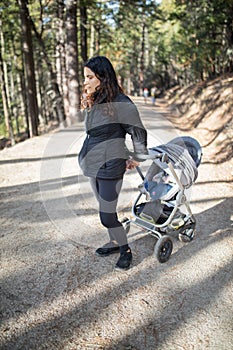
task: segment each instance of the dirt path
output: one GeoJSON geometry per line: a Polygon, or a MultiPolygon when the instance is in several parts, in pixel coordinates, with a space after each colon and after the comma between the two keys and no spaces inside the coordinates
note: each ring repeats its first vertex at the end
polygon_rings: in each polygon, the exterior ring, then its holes
{"type": "MultiPolygon", "coordinates": [[[[131,228],[129,238],[134,258],[132,269],[125,273],[114,272],[113,267],[117,258],[113,256],[102,259],[94,255],[94,248],[106,240],[106,235],[99,223],[96,213],[96,206],[85,178],[79,173],[76,156],[84,136],[82,125],[26,141],[0,153],[1,179],[1,308],[0,348],[6,350],[35,350],[39,349],[60,350],[92,349],[117,350],[231,350],[233,342],[232,277],[233,240],[232,235],[232,179],[233,171],[232,162],[216,165],[208,163],[208,149],[204,151],[203,161],[200,167],[198,180],[193,188],[191,206],[197,220],[197,238],[188,245],[174,239],[173,253],[167,263],[161,265],[153,255],[155,240],[152,236],[143,234],[136,226],[131,228]]],[[[141,99],[136,99],[149,135],[149,144],[165,142],[179,134],[165,118],[167,111],[160,107],[144,106],[141,99]]],[[[122,215],[130,215],[130,209],[137,193],[138,177],[137,173],[129,173],[126,177],[119,205],[122,215]]]]}

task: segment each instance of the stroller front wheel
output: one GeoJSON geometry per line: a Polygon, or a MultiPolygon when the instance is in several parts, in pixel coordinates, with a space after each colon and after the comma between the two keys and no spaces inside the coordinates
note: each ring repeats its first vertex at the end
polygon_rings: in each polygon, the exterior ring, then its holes
{"type": "Polygon", "coordinates": [[[165,235],[158,239],[158,240],[154,248],[154,254],[160,263],[163,263],[169,260],[169,258],[172,252],[173,247],[173,243],[170,237],[166,235],[165,235]]]}

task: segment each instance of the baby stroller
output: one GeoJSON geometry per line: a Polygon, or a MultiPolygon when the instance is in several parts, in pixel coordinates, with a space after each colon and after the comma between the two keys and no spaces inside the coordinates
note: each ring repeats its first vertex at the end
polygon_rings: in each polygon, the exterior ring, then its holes
{"type": "Polygon", "coordinates": [[[197,140],[188,136],[174,138],[168,143],[157,147],[149,148],[149,155],[136,155],[143,160],[151,159],[152,163],[145,176],[139,167],[136,168],[143,182],[139,187],[139,194],[134,203],[132,210],[133,219],[125,218],[121,221],[127,233],[129,232],[131,223],[135,224],[157,238],[157,241],[154,247],[154,254],[160,263],[168,261],[173,249],[172,235],[176,235],[183,242],[189,242],[193,240],[195,233],[196,221],[192,213],[187,197],[187,193],[197,178],[198,173],[197,169],[201,161],[202,155],[202,150],[200,145],[197,140]]]}

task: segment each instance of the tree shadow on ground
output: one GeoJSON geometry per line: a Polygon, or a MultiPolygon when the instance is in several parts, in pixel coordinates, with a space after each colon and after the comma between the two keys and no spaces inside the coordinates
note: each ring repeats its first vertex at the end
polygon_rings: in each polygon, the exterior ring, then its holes
{"type": "Polygon", "coordinates": [[[0,165],[9,164],[25,163],[32,162],[38,162],[56,159],[77,158],[77,154],[70,154],[64,155],[62,154],[60,155],[48,157],[28,158],[20,158],[10,159],[0,160],[0,165]]]}
{"type": "MultiPolygon", "coordinates": [[[[217,205],[194,216],[197,222],[196,230],[197,232],[194,240],[187,244],[178,244],[178,248],[176,252],[172,254],[170,259],[174,260],[178,256],[179,261],[185,263],[185,260],[198,253],[203,249],[212,244],[231,235],[233,227],[232,226],[231,214],[233,205],[233,197],[223,200],[217,205]]],[[[143,253],[140,260],[137,261],[138,265],[145,258],[148,253],[153,254],[154,243],[155,245],[157,240],[151,236],[147,237],[145,230],[145,237],[141,238],[134,244],[139,246],[144,242],[147,247],[147,251],[143,253]]],[[[175,244],[178,239],[178,235],[172,235],[175,244]]],[[[137,233],[133,233],[134,236],[136,239],[137,233]]],[[[141,234],[140,230],[137,234],[141,234]]]]}
{"type": "MultiPolygon", "coordinates": [[[[105,259],[101,259],[95,256],[90,248],[77,248],[81,254],[81,258],[74,259],[72,265],[65,268],[69,270],[68,276],[58,271],[55,265],[40,267],[40,271],[47,270],[45,278],[50,280],[49,285],[45,285],[44,290],[40,297],[39,303],[49,306],[59,298],[64,307],[62,312],[51,309],[50,317],[37,323],[35,319],[29,323],[25,329],[13,333],[4,340],[4,350],[51,348],[55,349],[62,348],[70,339],[72,346],[80,342],[72,343],[72,338],[83,340],[93,325],[100,324],[102,319],[106,317],[106,311],[109,305],[125,299],[131,289],[135,293],[144,286],[148,286],[159,278],[159,274],[169,274],[175,267],[182,266],[195,255],[205,250],[209,246],[229,237],[232,224],[231,218],[232,198],[229,198],[215,206],[197,215],[198,229],[199,233],[197,239],[177,250],[166,264],[154,264],[142,269],[139,268],[141,258],[146,257],[144,250],[149,254],[152,252],[151,239],[143,238],[139,241],[135,241],[134,248],[140,249],[143,253],[137,261],[138,267],[130,270],[127,274],[127,278],[115,277],[112,274],[111,264],[107,264],[105,259]],[[93,287],[103,278],[113,282],[106,289],[93,293],[93,287]],[[78,298],[79,292],[83,288],[87,289],[86,296],[78,298]]],[[[210,273],[201,280],[188,287],[174,286],[172,280],[166,292],[166,297],[168,301],[165,308],[151,313],[150,301],[147,301],[148,312],[150,313],[149,321],[141,322],[140,326],[132,325],[132,331],[126,335],[122,335],[119,340],[113,339],[110,346],[105,346],[104,350],[125,349],[131,347],[135,349],[144,350],[160,347],[165,344],[168,338],[175,335],[178,328],[190,323],[198,310],[205,309],[205,311],[221,293],[222,289],[228,284],[231,277],[232,261],[228,261],[214,273],[210,273]]],[[[9,277],[3,282],[6,296],[11,288],[9,303],[6,307],[6,313],[3,317],[7,334],[7,325],[5,317],[9,315],[11,320],[17,318],[19,314],[24,315],[29,309],[32,313],[34,308],[39,309],[38,300],[31,300],[19,307],[18,303],[22,303],[21,297],[14,292],[14,286],[17,281],[25,281],[30,280],[35,285],[30,290],[30,295],[37,292],[37,284],[43,283],[43,275],[35,281],[27,276],[33,271],[31,267],[20,272],[15,282],[15,276],[9,277]]],[[[162,287],[158,286],[158,291],[154,292],[155,299],[162,287]]],[[[22,283],[18,291],[22,288],[27,288],[27,284],[22,283]]],[[[48,249],[53,249],[52,242],[48,249]]]]}

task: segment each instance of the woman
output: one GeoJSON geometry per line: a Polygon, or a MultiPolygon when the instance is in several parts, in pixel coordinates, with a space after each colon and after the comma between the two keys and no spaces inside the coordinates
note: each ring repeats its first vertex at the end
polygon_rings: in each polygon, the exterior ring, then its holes
{"type": "Polygon", "coordinates": [[[110,61],[105,56],[99,56],[89,59],[84,66],[84,88],[82,102],[82,108],[85,112],[85,125],[87,135],[79,155],[79,164],[85,176],[89,177],[93,191],[99,203],[99,213],[101,222],[108,230],[110,241],[102,247],[98,248],[95,253],[99,256],[104,257],[114,253],[121,253],[115,267],[116,270],[126,270],[130,267],[132,260],[132,253],[127,241],[126,233],[121,223],[119,222],[116,210],[118,198],[121,187],[124,174],[127,169],[133,169],[138,165],[137,161],[128,157],[125,143],[126,133],[130,134],[133,144],[135,153],[147,154],[147,134],[145,129],[142,124],[136,107],[133,103],[124,93],[117,80],[115,71],[110,61]]]}

